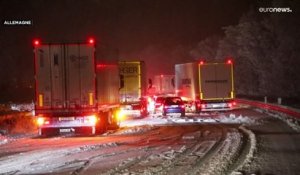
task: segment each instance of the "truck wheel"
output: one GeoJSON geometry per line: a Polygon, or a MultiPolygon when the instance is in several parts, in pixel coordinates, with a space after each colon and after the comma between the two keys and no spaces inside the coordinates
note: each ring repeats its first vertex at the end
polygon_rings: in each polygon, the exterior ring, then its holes
{"type": "Polygon", "coordinates": [[[51,134],[54,135],[54,134],[50,132],[45,128],[39,128],[38,130],[38,134],[40,137],[44,137],[51,136],[51,134]]]}
{"type": "Polygon", "coordinates": [[[102,134],[106,132],[107,131],[108,123],[108,113],[101,113],[100,116],[100,120],[96,127],[96,134],[102,134]]]}
{"type": "Polygon", "coordinates": [[[185,112],[182,112],[181,115],[181,117],[184,117],[185,116],[185,112]]]}
{"type": "Polygon", "coordinates": [[[168,114],[165,112],[163,112],[162,115],[165,116],[168,114]]]}

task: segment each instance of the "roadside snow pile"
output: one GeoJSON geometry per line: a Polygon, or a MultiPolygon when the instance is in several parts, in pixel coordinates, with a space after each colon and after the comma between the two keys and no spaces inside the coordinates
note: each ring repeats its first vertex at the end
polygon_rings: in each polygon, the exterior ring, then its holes
{"type": "Polygon", "coordinates": [[[243,126],[240,126],[239,129],[241,130],[249,137],[250,147],[245,159],[244,160],[231,174],[231,175],[235,175],[244,174],[241,172],[240,171],[242,168],[250,166],[250,164],[254,156],[254,152],[256,151],[257,143],[255,135],[251,130],[249,130],[243,126]]]}
{"type": "MultiPolygon", "coordinates": [[[[178,115],[174,114],[165,116],[155,115],[140,119],[134,119],[128,120],[121,122],[121,127],[131,127],[149,125],[147,126],[178,124],[202,123],[215,123],[236,124],[242,124],[249,125],[258,124],[259,121],[256,120],[250,117],[239,114],[239,115],[231,113],[229,114],[217,114],[207,115],[206,112],[203,116],[203,114],[188,114],[184,117],[180,117],[180,115],[178,115]]],[[[133,131],[129,130],[128,132],[135,132],[137,131],[133,131]]]]}
{"type": "Polygon", "coordinates": [[[6,144],[8,141],[8,140],[4,135],[3,137],[0,133],[0,145],[6,144]]]}
{"type": "Polygon", "coordinates": [[[283,121],[288,124],[291,128],[298,132],[300,132],[300,120],[289,116],[285,114],[279,113],[281,114],[277,114],[271,113],[269,112],[268,114],[283,121]]]}
{"type": "Polygon", "coordinates": [[[121,123],[121,127],[126,127],[137,126],[150,125],[154,125],[165,124],[169,121],[167,119],[155,116],[151,116],[144,118],[140,119],[136,119],[123,121],[121,123]]]}
{"type": "Polygon", "coordinates": [[[64,153],[66,156],[80,153],[89,151],[93,151],[107,148],[116,147],[118,146],[118,144],[114,142],[109,143],[100,144],[92,145],[86,145],[79,147],[66,150],[64,153]]]}
{"type": "Polygon", "coordinates": [[[11,104],[11,110],[16,111],[24,112],[28,112],[33,111],[34,107],[34,104],[32,103],[25,103],[21,104],[11,104]]]}
{"type": "Polygon", "coordinates": [[[29,112],[16,112],[16,113],[4,115],[0,116],[0,132],[6,134],[22,134],[27,133],[25,134],[36,132],[36,125],[31,113],[29,112]]]}
{"type": "Polygon", "coordinates": [[[262,109],[255,109],[256,111],[261,113],[265,113],[270,116],[274,117],[281,120],[291,127],[293,129],[298,132],[300,132],[300,120],[294,117],[292,117],[286,114],[280,112],[264,110],[262,109]]]}
{"type": "Polygon", "coordinates": [[[138,134],[142,133],[155,129],[155,127],[153,126],[147,125],[145,125],[141,126],[127,127],[123,128],[112,135],[118,135],[133,134],[138,134]]]}
{"type": "Polygon", "coordinates": [[[82,146],[78,148],[79,150],[84,152],[87,151],[91,151],[99,149],[114,147],[117,147],[118,145],[117,143],[113,142],[111,143],[100,144],[94,145],[88,145],[82,146]]]}
{"type": "Polygon", "coordinates": [[[242,115],[237,116],[234,114],[230,114],[229,116],[225,116],[225,115],[220,116],[220,122],[225,123],[242,123],[251,124],[255,124],[256,122],[255,120],[250,118],[246,116],[242,116],[242,115]]]}
{"type": "Polygon", "coordinates": [[[51,173],[52,170],[58,167],[62,164],[64,155],[62,150],[57,150],[59,151],[36,151],[24,153],[22,153],[14,155],[0,159],[0,174],[32,174],[51,173]]]}
{"type": "Polygon", "coordinates": [[[257,122],[257,121],[246,116],[238,115],[238,116],[234,114],[225,115],[221,114],[223,115],[220,115],[212,117],[202,117],[184,118],[171,118],[172,121],[176,123],[220,123],[237,124],[250,124],[248,125],[256,124],[257,122]]]}

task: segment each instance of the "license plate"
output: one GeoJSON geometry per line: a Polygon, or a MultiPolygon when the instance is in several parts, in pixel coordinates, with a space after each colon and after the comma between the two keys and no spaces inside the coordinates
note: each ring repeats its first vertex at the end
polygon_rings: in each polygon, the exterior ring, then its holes
{"type": "Polygon", "coordinates": [[[59,117],[59,121],[71,121],[75,120],[75,117],[59,117]]]}
{"type": "Polygon", "coordinates": [[[68,129],[62,129],[58,130],[61,132],[59,133],[64,133],[71,132],[71,128],[66,128],[68,129]]]}
{"type": "Polygon", "coordinates": [[[213,104],[212,107],[214,108],[221,107],[221,105],[217,104],[213,104]]]}

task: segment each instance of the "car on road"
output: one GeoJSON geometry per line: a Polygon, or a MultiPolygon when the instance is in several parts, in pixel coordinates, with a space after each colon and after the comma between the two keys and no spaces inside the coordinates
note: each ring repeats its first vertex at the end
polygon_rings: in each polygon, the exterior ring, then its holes
{"type": "Polygon", "coordinates": [[[154,113],[162,113],[163,111],[163,104],[166,97],[160,96],[158,97],[156,97],[154,107],[154,113]]]}
{"type": "Polygon", "coordinates": [[[163,116],[165,116],[170,113],[180,113],[182,117],[185,116],[185,106],[183,100],[179,97],[167,97],[164,99],[163,106],[163,116]]]}

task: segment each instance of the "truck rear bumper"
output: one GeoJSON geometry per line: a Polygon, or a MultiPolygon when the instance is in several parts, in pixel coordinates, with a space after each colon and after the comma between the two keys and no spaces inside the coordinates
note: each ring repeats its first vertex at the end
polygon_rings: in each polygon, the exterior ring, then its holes
{"type": "Polygon", "coordinates": [[[226,111],[233,110],[234,102],[230,101],[231,102],[218,102],[202,103],[201,106],[200,111],[226,111]]]}
{"type": "Polygon", "coordinates": [[[40,127],[39,130],[39,135],[52,135],[67,134],[71,133],[78,134],[96,134],[95,127],[91,127],[83,126],[81,127],[40,127]]]}
{"type": "Polygon", "coordinates": [[[89,133],[94,134],[96,133],[95,130],[97,123],[103,121],[98,121],[98,118],[95,116],[85,116],[83,117],[39,117],[38,120],[40,119],[39,128],[39,134],[41,135],[45,134],[49,131],[52,135],[52,131],[54,134],[65,133],[70,133],[74,132],[77,133],[81,131],[87,130],[89,133]]]}

